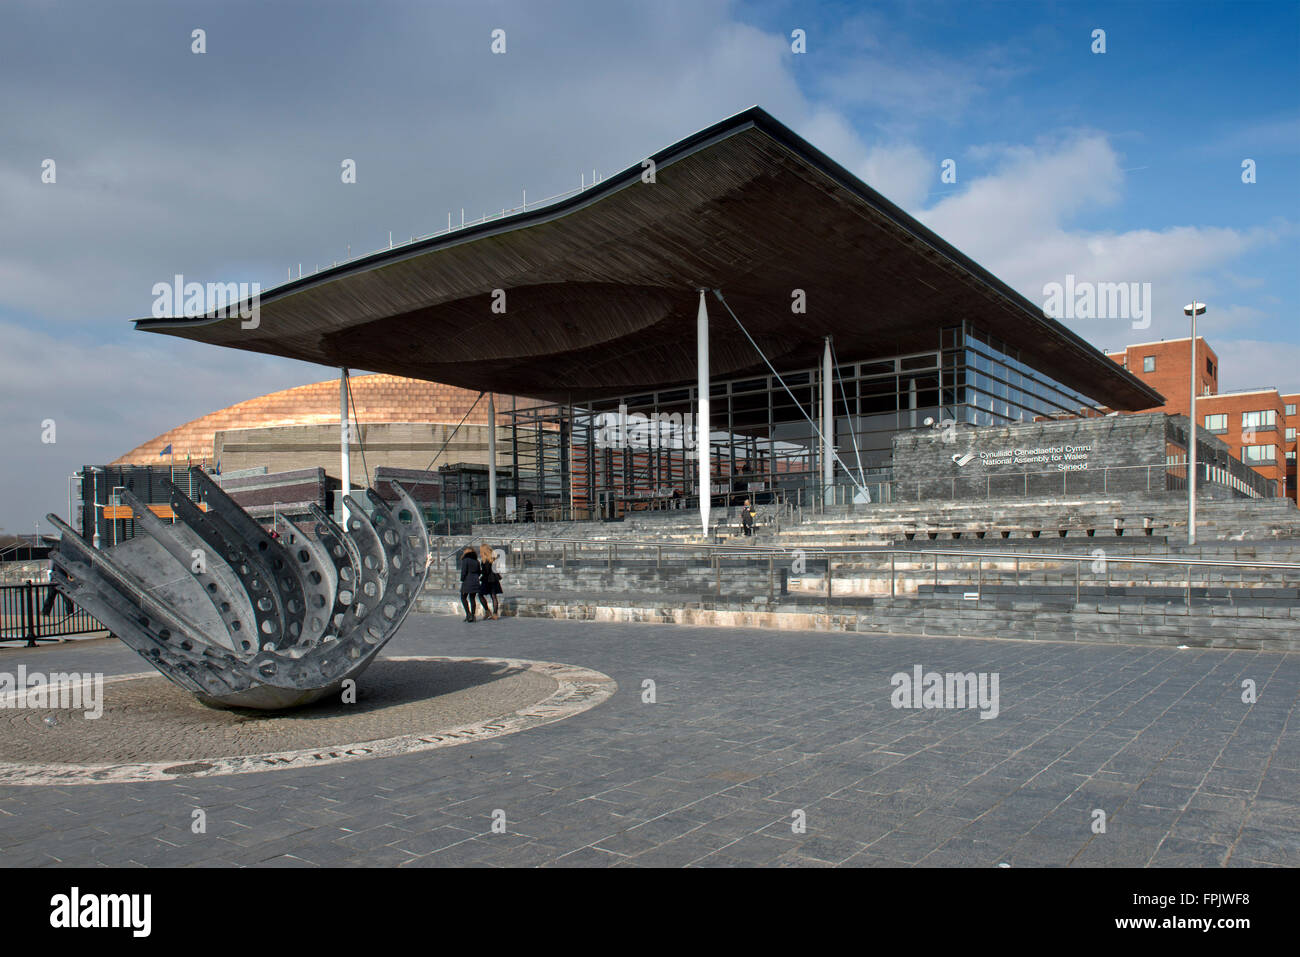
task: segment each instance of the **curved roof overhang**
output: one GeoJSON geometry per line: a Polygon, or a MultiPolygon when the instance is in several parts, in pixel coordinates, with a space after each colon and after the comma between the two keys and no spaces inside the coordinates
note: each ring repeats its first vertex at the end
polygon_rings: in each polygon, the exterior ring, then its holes
{"type": "MultiPolygon", "coordinates": [[[[820,362],[823,336],[832,335],[841,362],[937,348],[937,328],[969,320],[1018,349],[1026,363],[1115,410],[1142,409],[1164,403],[1160,395],[756,106],[654,154],[655,183],[643,183],[640,163],[562,201],[364,257],[262,292],[258,327],[244,330],[239,317],[137,319],[136,328],[223,346],[555,401],[592,399],[693,383],[695,376],[695,327],[699,288],[719,289],[777,369],[807,368],[820,362]],[[806,291],[807,314],[790,311],[794,289],[806,291]],[[493,290],[506,291],[506,312],[492,312],[493,290]]],[[[711,371],[715,379],[764,373],[766,366],[721,306],[710,296],[711,371]]]]}

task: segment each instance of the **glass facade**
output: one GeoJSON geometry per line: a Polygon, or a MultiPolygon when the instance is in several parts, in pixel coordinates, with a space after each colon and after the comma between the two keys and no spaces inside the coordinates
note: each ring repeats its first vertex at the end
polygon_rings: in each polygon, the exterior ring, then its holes
{"type": "MultiPolygon", "coordinates": [[[[1049,417],[1101,415],[1094,401],[1045,375],[1021,359],[1020,351],[966,323],[937,330],[934,350],[856,361],[838,355],[832,383],[836,485],[850,485],[859,475],[866,486],[890,481],[892,468],[892,437],[900,431],[929,427],[950,420],[980,427],[1049,417]]],[[[597,401],[570,409],[557,409],[547,434],[561,421],[572,422],[572,504],[577,512],[590,509],[609,517],[630,508],[673,507],[699,494],[692,441],[683,441],[696,408],[695,388],[679,388],[597,401]]],[[[779,378],[767,375],[711,383],[710,495],[726,504],[748,493],[763,501],[778,493],[821,486],[821,368],[782,370],[779,378]]],[[[522,482],[527,488],[531,463],[519,461],[522,482]]],[[[533,430],[541,426],[531,411],[533,430]]]]}

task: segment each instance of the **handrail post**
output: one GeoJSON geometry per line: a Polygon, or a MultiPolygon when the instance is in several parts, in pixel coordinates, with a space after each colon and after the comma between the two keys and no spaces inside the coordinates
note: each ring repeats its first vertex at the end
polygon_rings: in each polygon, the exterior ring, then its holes
{"type": "Polygon", "coordinates": [[[769,583],[768,599],[769,603],[774,601],[774,556],[769,552],[769,583]]]}
{"type": "Polygon", "coordinates": [[[1075,598],[1076,606],[1080,601],[1080,559],[1075,559],[1075,567],[1076,600],[1075,598]]]}
{"type": "Polygon", "coordinates": [[[1188,580],[1186,596],[1186,604],[1189,610],[1192,603],[1192,565],[1188,564],[1188,580]]]}
{"type": "Polygon", "coordinates": [[[613,544],[607,546],[607,570],[612,573],[613,569],[613,544]]]}
{"type": "Polygon", "coordinates": [[[895,583],[895,554],[892,549],[890,552],[890,595],[891,599],[896,598],[895,583]]]}
{"type": "Polygon", "coordinates": [[[982,582],[983,578],[982,573],[982,556],[977,558],[977,564],[978,568],[977,573],[978,576],[977,581],[977,593],[978,599],[982,599],[982,582]]]}
{"type": "Polygon", "coordinates": [[[29,581],[25,585],[24,602],[25,610],[24,614],[26,627],[27,648],[37,647],[35,625],[35,611],[34,590],[35,586],[33,582],[29,581]]]}
{"type": "Polygon", "coordinates": [[[661,570],[662,552],[662,545],[656,545],[656,570],[661,570]]]}

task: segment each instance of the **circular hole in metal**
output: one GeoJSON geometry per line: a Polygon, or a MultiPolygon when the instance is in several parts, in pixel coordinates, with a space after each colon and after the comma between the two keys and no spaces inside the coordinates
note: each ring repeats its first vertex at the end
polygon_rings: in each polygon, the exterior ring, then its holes
{"type": "Polygon", "coordinates": [[[386,543],[391,546],[396,546],[398,539],[395,533],[390,528],[384,532],[383,538],[386,543]]]}
{"type": "Polygon", "coordinates": [[[375,582],[366,582],[363,586],[363,592],[370,597],[375,597],[378,592],[378,588],[375,582]]]}
{"type": "Polygon", "coordinates": [[[224,601],[219,605],[219,610],[223,613],[228,613],[230,610],[230,604],[224,601]]]}
{"type": "Polygon", "coordinates": [[[386,618],[391,620],[396,616],[396,606],[392,604],[386,604],[383,608],[383,613],[386,618]]]}
{"type": "Polygon", "coordinates": [[[273,634],[276,629],[274,624],[271,620],[267,619],[262,621],[261,626],[261,631],[268,635],[273,634]]]}
{"type": "Polygon", "coordinates": [[[314,584],[318,585],[322,582],[322,577],[320,573],[314,570],[309,572],[308,579],[314,584]]]}
{"type": "Polygon", "coordinates": [[[242,626],[240,621],[236,619],[237,620],[232,620],[230,624],[232,629],[237,632],[241,630],[242,626]]]}
{"type": "Polygon", "coordinates": [[[340,604],[347,605],[351,604],[353,597],[353,593],[348,590],[343,590],[338,593],[338,600],[340,604]]]}
{"type": "Polygon", "coordinates": [[[374,570],[378,567],[378,563],[373,555],[366,555],[364,561],[365,567],[370,570],[374,570]]]}
{"type": "Polygon", "coordinates": [[[159,630],[158,635],[162,640],[166,641],[170,639],[171,635],[170,630],[165,628],[159,630]]]}
{"type": "Polygon", "coordinates": [[[300,632],[300,626],[298,622],[291,622],[288,628],[288,630],[291,636],[296,638],[300,632]]]}
{"type": "Polygon", "coordinates": [[[353,569],[349,566],[340,567],[339,574],[340,578],[345,581],[351,581],[353,578],[353,569]]]}
{"type": "Polygon", "coordinates": [[[273,610],[273,602],[268,597],[264,597],[258,600],[257,605],[258,609],[264,612],[269,612],[273,610]]]}
{"type": "Polygon", "coordinates": [[[301,549],[298,553],[298,557],[301,563],[308,563],[310,560],[310,553],[305,549],[301,549]]]}
{"type": "Polygon", "coordinates": [[[406,595],[407,591],[406,585],[403,583],[398,583],[395,587],[396,593],[400,596],[406,595]]]}
{"type": "Polygon", "coordinates": [[[402,567],[402,560],[400,555],[394,555],[392,559],[392,565],[394,569],[400,570],[402,567]]]}
{"type": "Polygon", "coordinates": [[[211,592],[216,592],[217,586],[215,582],[208,582],[207,589],[211,592]]]}
{"type": "Polygon", "coordinates": [[[265,552],[269,547],[269,542],[266,540],[262,540],[258,542],[258,550],[265,552]]]}

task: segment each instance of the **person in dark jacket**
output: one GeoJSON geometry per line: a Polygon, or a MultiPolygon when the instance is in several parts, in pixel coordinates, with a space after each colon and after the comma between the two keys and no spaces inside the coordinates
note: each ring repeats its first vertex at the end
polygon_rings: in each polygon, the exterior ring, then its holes
{"type": "Polygon", "coordinates": [[[464,621],[473,623],[476,619],[475,612],[475,601],[480,588],[481,570],[480,563],[472,546],[466,546],[462,553],[460,560],[461,590],[461,601],[466,613],[464,621]]]}
{"type": "Polygon", "coordinates": [[[495,567],[497,557],[495,552],[487,543],[483,543],[479,552],[480,567],[481,571],[480,581],[479,600],[482,604],[485,615],[494,620],[499,619],[499,601],[497,596],[502,594],[502,589],[500,584],[501,576],[495,567]],[[490,595],[493,607],[489,610],[487,599],[490,595]]]}
{"type": "Polygon", "coordinates": [[[745,536],[753,536],[755,519],[757,514],[749,499],[745,499],[741,514],[743,530],[745,536]]]}

